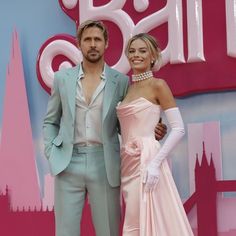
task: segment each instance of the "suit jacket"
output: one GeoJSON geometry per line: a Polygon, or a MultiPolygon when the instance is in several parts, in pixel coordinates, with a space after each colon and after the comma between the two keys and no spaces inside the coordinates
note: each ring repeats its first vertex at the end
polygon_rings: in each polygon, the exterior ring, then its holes
{"type": "MultiPolygon", "coordinates": [[[[80,65],[59,71],[55,74],[54,82],[51,95],[49,99],[47,111],[43,125],[43,131],[45,150],[45,154],[49,162],[50,169],[52,174],[56,175],[63,171],[67,167],[71,160],[73,148],[74,136],[75,112],[76,103],[75,102],[77,82],[80,65]]],[[[103,102],[102,131],[102,136],[104,151],[104,158],[108,181],[112,187],[119,186],[120,182],[120,146],[118,136],[118,121],[116,113],[116,107],[118,102],[123,100],[128,88],[128,77],[113,69],[106,65],[105,73],[106,81],[103,102]]]]}

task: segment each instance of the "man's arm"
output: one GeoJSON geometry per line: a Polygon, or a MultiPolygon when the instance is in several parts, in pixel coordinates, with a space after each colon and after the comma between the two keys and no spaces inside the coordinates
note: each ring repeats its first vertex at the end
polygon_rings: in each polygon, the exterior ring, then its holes
{"type": "Polygon", "coordinates": [[[49,158],[52,146],[52,143],[56,136],[58,135],[60,127],[60,124],[62,112],[61,100],[58,87],[58,82],[55,76],[53,86],[51,91],[51,95],[49,99],[46,116],[45,117],[43,124],[43,128],[44,148],[45,155],[48,159],[49,158]]]}
{"type": "Polygon", "coordinates": [[[163,139],[167,132],[167,127],[166,125],[162,123],[162,118],[160,118],[159,123],[156,125],[155,130],[155,137],[157,141],[158,139],[158,141],[163,139]]]}

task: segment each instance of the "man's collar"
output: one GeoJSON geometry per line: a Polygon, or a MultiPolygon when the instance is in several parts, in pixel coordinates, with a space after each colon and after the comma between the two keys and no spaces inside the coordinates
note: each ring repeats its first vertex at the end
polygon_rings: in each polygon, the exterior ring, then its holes
{"type": "MultiPolygon", "coordinates": [[[[81,61],[79,68],[78,78],[79,80],[84,77],[84,73],[82,63],[81,61]]],[[[107,73],[105,73],[107,65],[106,64],[105,62],[102,73],[100,77],[101,77],[101,79],[105,81],[106,79],[105,74],[107,73]]]]}

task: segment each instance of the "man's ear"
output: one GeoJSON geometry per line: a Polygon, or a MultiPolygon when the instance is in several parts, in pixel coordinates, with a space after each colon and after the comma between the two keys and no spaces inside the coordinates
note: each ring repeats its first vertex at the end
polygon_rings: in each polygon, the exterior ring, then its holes
{"type": "Polygon", "coordinates": [[[76,44],[78,49],[80,50],[80,44],[77,40],[76,44]]]}
{"type": "Polygon", "coordinates": [[[109,44],[107,40],[105,47],[105,49],[107,49],[109,45],[109,44]]]}

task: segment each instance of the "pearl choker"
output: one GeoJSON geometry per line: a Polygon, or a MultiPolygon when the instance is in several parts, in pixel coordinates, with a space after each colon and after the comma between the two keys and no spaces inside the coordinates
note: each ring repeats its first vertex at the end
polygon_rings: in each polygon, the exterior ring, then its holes
{"type": "Polygon", "coordinates": [[[146,72],[138,74],[132,75],[132,82],[137,82],[148,79],[153,77],[153,75],[152,71],[146,71],[146,72]]]}

